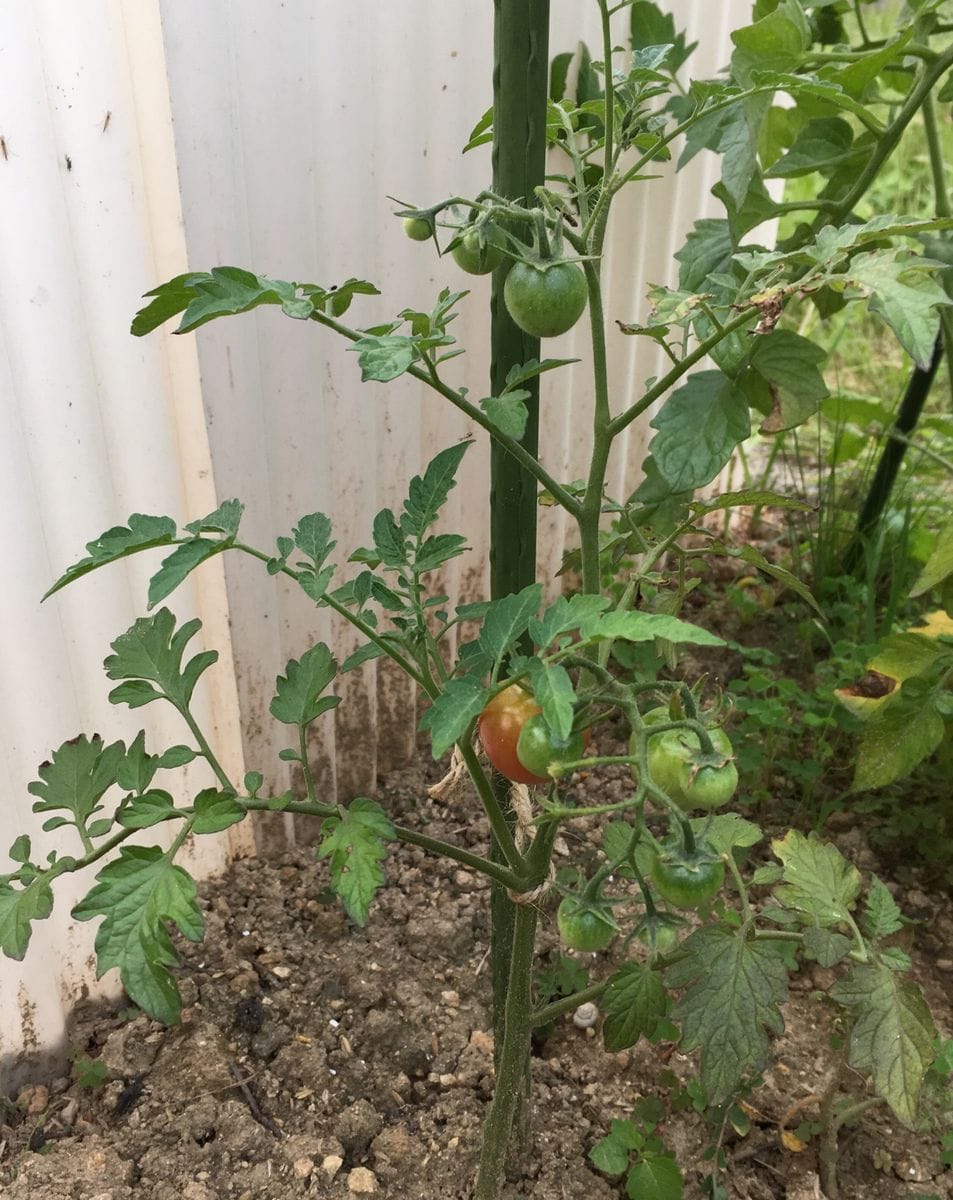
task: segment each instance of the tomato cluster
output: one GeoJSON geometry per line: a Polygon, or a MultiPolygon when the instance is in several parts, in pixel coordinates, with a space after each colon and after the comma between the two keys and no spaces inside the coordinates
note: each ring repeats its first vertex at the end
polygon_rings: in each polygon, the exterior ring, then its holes
{"type": "Polygon", "coordinates": [[[575,761],[583,756],[588,740],[588,731],[573,732],[564,740],[552,732],[542,715],[540,707],[530,693],[515,683],[501,692],[488,703],[481,714],[478,724],[480,739],[488,759],[499,772],[511,781],[526,784],[539,784],[551,782],[550,767],[575,761]]]}
{"type": "MultiPolygon", "coordinates": [[[[720,727],[707,730],[715,754],[708,756],[703,755],[698,735],[688,728],[676,728],[649,736],[647,751],[648,770],[653,782],[683,809],[713,811],[727,804],[737,790],[738,774],[733,758],[733,748],[727,735],[720,727]]],[[[671,719],[667,707],[658,707],[645,714],[643,721],[647,727],[668,723],[671,719]]],[[[633,734],[630,744],[630,753],[636,753],[638,746],[637,734],[633,734]]]]}
{"type": "Polygon", "coordinates": [[[596,952],[606,948],[613,939],[617,931],[608,904],[590,901],[579,895],[568,895],[561,901],[557,911],[557,924],[562,942],[570,949],[585,952],[596,952]]]}
{"type": "Polygon", "coordinates": [[[691,852],[686,852],[677,841],[663,843],[654,854],[650,871],[651,880],[662,899],[677,908],[696,909],[711,901],[723,885],[725,877],[724,863],[706,847],[699,845],[691,852]]]}

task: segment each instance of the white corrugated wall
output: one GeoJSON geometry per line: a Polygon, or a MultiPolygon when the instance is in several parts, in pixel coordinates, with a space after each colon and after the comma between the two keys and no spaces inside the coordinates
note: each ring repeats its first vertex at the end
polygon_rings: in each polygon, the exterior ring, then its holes
{"type": "MultiPolygon", "coordinates": [[[[303,514],[320,508],[333,518],[340,560],[368,538],[374,512],[402,500],[408,480],[438,450],[471,432],[465,419],[411,380],[361,385],[354,356],[328,332],[268,310],[213,324],[192,337],[172,338],[168,327],[140,341],[126,332],[142,291],[184,270],[234,263],[274,277],[333,283],[354,275],[374,281],[383,295],[355,303],[353,323],[374,324],[409,306],[430,308],[441,286],[472,289],[452,330],[469,351],[448,369],[448,379],[486,394],[489,285],[403,237],[388,194],[423,206],[451,194],[474,194],[490,180],[489,148],[459,155],[470,129],[491,101],[492,6],[485,0],[332,3],[328,0],[92,0],[68,7],[54,0],[9,0],[0,14],[0,274],[0,418],[3,422],[3,560],[7,566],[1,703],[9,768],[0,851],[21,831],[39,829],[26,788],[54,747],[80,731],[128,739],[144,726],[155,749],[184,739],[172,713],[111,708],[100,664],[112,639],[144,611],[145,583],[158,555],[96,573],[39,607],[39,596],[89,539],[135,512],[166,512],[185,522],[233,495],[247,502],[244,539],[268,549],[303,514]]],[[[252,561],[233,557],[204,566],[171,606],[185,617],[198,613],[221,660],[200,701],[214,742],[234,775],[255,766],[278,788],[288,784],[275,754],[286,742],[267,714],[275,675],[319,637],[346,654],[350,635],[252,561]]],[[[60,879],[55,916],[39,926],[25,964],[0,959],[0,1059],[59,1042],[69,1004],[91,983],[92,928],[69,922],[69,907],[83,891],[60,879]]],[[[698,160],[676,180],[636,187],[617,205],[605,297],[609,322],[644,318],[646,283],[674,279],[671,257],[693,221],[708,210],[714,163],[698,160]]],[[[412,693],[394,675],[373,663],[342,681],[344,700],[315,745],[327,794],[348,797],[373,785],[378,771],[413,752],[412,693]]],[[[587,326],[583,323],[545,352],[582,358],[580,366],[544,377],[542,452],[549,471],[566,480],[582,474],[588,444],[587,326]]],[[[448,567],[441,584],[453,599],[484,594],[488,451],[482,433],[467,458],[447,513],[448,526],[466,533],[474,550],[448,567]]],[[[706,0],[684,0],[671,6],[705,48],[693,71],[708,74],[729,58],[728,29],[746,19],[747,2],[729,0],[713,19],[706,0]]],[[[660,365],[644,341],[610,335],[610,371],[619,408],[660,365]]],[[[554,0],[551,54],[572,49],[582,36],[599,55],[595,5],[554,0]]],[[[612,492],[622,497],[636,481],[647,434],[644,424],[630,430],[613,465],[612,492]]],[[[247,830],[204,841],[190,865],[203,875],[251,848],[247,830]]],[[[541,526],[540,573],[554,575],[568,531],[559,513],[547,509],[541,526]]]]}

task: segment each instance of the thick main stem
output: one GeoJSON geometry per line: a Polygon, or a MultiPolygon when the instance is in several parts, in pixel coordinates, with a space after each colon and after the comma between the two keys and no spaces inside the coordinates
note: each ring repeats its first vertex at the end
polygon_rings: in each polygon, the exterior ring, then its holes
{"type": "Polygon", "coordinates": [[[479,1170],[473,1200],[499,1200],[501,1193],[512,1125],[525,1093],[526,1064],[529,1053],[532,1024],[532,1005],[531,982],[537,920],[536,905],[520,904],[515,906],[510,967],[507,982],[502,1041],[497,1058],[498,1063],[494,1095],[484,1127],[479,1170]]]}

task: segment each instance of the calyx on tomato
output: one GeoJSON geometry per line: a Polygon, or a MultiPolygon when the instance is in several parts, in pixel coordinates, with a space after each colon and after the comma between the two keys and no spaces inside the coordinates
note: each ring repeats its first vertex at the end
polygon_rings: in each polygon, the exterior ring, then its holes
{"type": "Polygon", "coordinates": [[[687,852],[678,841],[667,841],[655,851],[650,868],[650,878],[662,899],[678,908],[695,909],[712,900],[724,883],[725,873],[724,864],[707,845],[697,842],[694,851],[687,852]]]}
{"type": "MultiPolygon", "coordinates": [[[[728,802],[737,790],[738,774],[733,758],[733,748],[727,735],[720,727],[707,730],[713,752],[707,753],[702,750],[698,734],[689,728],[680,727],[649,735],[647,749],[648,770],[653,782],[683,809],[716,810],[728,802]]],[[[669,723],[671,719],[667,708],[655,708],[644,715],[643,722],[647,727],[669,723]]],[[[638,734],[633,733],[630,743],[630,754],[637,754],[639,746],[638,734]]]]}
{"type": "Polygon", "coordinates": [[[561,939],[565,945],[571,949],[587,952],[595,952],[606,948],[615,936],[617,929],[608,904],[573,894],[564,897],[557,910],[557,923],[561,939]]]}
{"type": "Polygon", "coordinates": [[[504,287],[504,302],[513,321],[525,332],[534,337],[541,338],[557,336],[572,327],[580,317],[587,303],[588,291],[585,276],[578,264],[559,259],[541,259],[532,263],[523,261],[515,262],[507,275],[504,287]]]}
{"type": "Polygon", "coordinates": [[[496,226],[485,222],[482,226],[471,227],[463,231],[457,244],[451,252],[453,259],[461,269],[469,273],[480,275],[492,272],[503,261],[503,252],[500,245],[502,238],[496,226]]]}

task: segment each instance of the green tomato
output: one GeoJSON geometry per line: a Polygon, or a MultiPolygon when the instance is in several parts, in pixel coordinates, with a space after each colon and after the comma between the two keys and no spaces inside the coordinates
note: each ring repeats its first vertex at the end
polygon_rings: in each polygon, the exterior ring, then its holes
{"type": "Polygon", "coordinates": [[[480,229],[472,228],[464,232],[460,241],[451,252],[454,260],[461,269],[470,274],[481,275],[492,272],[502,261],[504,256],[498,242],[498,233],[493,225],[485,225],[480,229]]]}
{"type": "Polygon", "coordinates": [[[568,738],[562,740],[552,732],[540,712],[528,718],[521,727],[516,745],[516,754],[520,763],[530,774],[545,779],[550,778],[549,772],[551,766],[575,761],[583,757],[588,739],[588,730],[581,732],[571,732],[568,738]]]}
{"type": "Polygon", "coordinates": [[[504,301],[511,318],[526,333],[537,338],[553,337],[565,332],[575,324],[585,308],[588,294],[585,276],[577,264],[557,260],[537,265],[517,261],[508,273],[504,286],[504,301]]]}
{"type": "Polygon", "coordinates": [[[708,731],[716,756],[722,761],[717,764],[705,763],[702,758],[698,736],[689,729],[681,728],[654,735],[649,739],[647,757],[649,772],[654,783],[684,809],[716,810],[727,804],[737,790],[738,774],[733,758],[731,742],[722,729],[714,728],[708,731]]]}
{"type": "Polygon", "coordinates": [[[650,872],[651,879],[662,899],[678,908],[695,909],[712,900],[724,883],[725,873],[724,863],[699,844],[693,854],[686,854],[680,844],[665,843],[653,856],[650,872]]]}
{"type": "Polygon", "coordinates": [[[431,238],[433,231],[431,225],[425,218],[417,217],[406,217],[403,221],[403,226],[406,236],[412,240],[419,241],[426,241],[431,238]]]}
{"type": "Polygon", "coordinates": [[[641,943],[656,954],[665,954],[670,952],[678,945],[679,939],[678,932],[675,926],[667,919],[661,916],[654,915],[644,918],[636,932],[636,936],[641,943]]]}
{"type": "Polygon", "coordinates": [[[561,939],[568,948],[586,952],[595,952],[605,949],[614,938],[616,930],[608,905],[588,901],[577,895],[569,895],[562,900],[557,911],[557,923],[561,939]]]}

